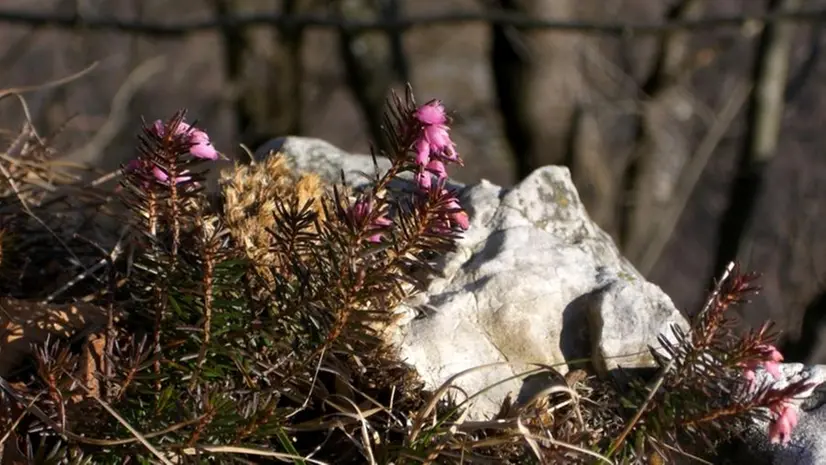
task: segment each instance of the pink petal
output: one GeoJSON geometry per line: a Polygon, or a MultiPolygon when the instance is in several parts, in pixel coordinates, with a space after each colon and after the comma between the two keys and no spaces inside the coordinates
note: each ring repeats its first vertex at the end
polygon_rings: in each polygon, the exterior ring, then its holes
{"type": "Polygon", "coordinates": [[[430,126],[424,129],[424,137],[429,144],[432,152],[441,152],[448,148],[452,143],[447,128],[444,126],[438,125],[440,126],[430,126]]]}
{"type": "Polygon", "coordinates": [[[771,424],[769,428],[769,435],[771,443],[777,443],[786,444],[790,440],[791,432],[791,427],[786,419],[781,417],[771,424]]]}
{"type": "Polygon", "coordinates": [[[421,138],[415,142],[416,158],[415,160],[418,165],[424,167],[429,163],[430,158],[431,148],[429,142],[425,138],[421,138]]]}
{"type": "MultiPolygon", "coordinates": [[[[168,182],[170,176],[164,170],[157,166],[152,168],[152,172],[155,177],[159,182],[164,183],[168,182]]],[[[187,170],[181,173],[181,176],[176,177],[175,182],[176,184],[187,181],[191,180],[191,176],[184,176],[187,174],[187,170]]]]}
{"type": "Polygon", "coordinates": [[[212,145],[207,134],[203,131],[199,130],[194,130],[190,136],[190,142],[194,144],[190,149],[190,153],[197,158],[213,160],[218,159],[218,153],[212,145]]]}
{"type": "Polygon", "coordinates": [[[445,124],[447,121],[445,110],[442,104],[437,99],[418,108],[414,116],[423,124],[430,125],[436,125],[445,124]]]}
{"type": "Polygon", "coordinates": [[[388,219],[388,218],[383,216],[383,217],[376,218],[373,223],[374,226],[380,227],[384,227],[389,226],[392,224],[392,220],[388,219]]]}
{"type": "Polygon", "coordinates": [[[204,159],[210,160],[214,160],[218,159],[218,153],[215,149],[211,144],[198,144],[190,147],[190,152],[194,157],[204,159]]]}
{"type": "Polygon", "coordinates": [[[783,355],[773,346],[768,346],[771,348],[770,359],[775,362],[782,362],[784,359],[783,355]]]}
{"type": "Polygon", "coordinates": [[[153,123],[152,127],[152,131],[158,136],[163,137],[165,133],[165,129],[164,124],[162,120],[157,120],[153,123]]]}
{"type": "Polygon", "coordinates": [[[466,212],[462,211],[463,212],[458,212],[451,215],[451,219],[463,229],[463,230],[467,230],[469,227],[469,217],[466,212]]]}
{"type": "Polygon", "coordinates": [[[432,160],[427,164],[426,169],[431,172],[437,175],[441,179],[447,177],[446,169],[444,163],[438,160],[432,160]]]}
{"type": "Polygon", "coordinates": [[[784,415],[788,422],[791,428],[796,427],[799,421],[799,413],[796,407],[789,406],[784,412],[784,415]]]}
{"type": "Polygon", "coordinates": [[[777,417],[769,424],[769,436],[772,443],[778,443],[785,444],[790,441],[792,432],[799,420],[799,414],[797,408],[793,405],[786,403],[781,403],[770,408],[777,413],[777,417]]]}
{"type": "Polygon", "coordinates": [[[428,190],[431,188],[432,182],[430,173],[426,171],[421,171],[416,174],[416,181],[419,186],[424,190],[428,190]]]}
{"type": "Polygon", "coordinates": [[[770,373],[775,379],[782,379],[782,374],[778,363],[773,361],[769,361],[764,363],[764,367],[766,371],[770,373]]]}
{"type": "Polygon", "coordinates": [[[153,174],[158,181],[162,182],[166,182],[169,178],[168,174],[163,170],[159,167],[155,166],[152,170],[153,174]]]}

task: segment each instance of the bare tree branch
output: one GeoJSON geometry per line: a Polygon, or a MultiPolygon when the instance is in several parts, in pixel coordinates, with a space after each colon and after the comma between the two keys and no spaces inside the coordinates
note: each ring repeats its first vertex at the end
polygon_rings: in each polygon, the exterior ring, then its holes
{"type": "Polygon", "coordinates": [[[715,122],[705,135],[702,141],[686,166],[682,171],[677,184],[677,188],[671,202],[659,221],[654,221],[653,230],[649,243],[642,253],[636,264],[639,271],[646,276],[652,271],[671,237],[676,226],[711,156],[745,103],[751,89],[749,85],[741,84],[735,88],[730,97],[721,109],[715,122]]]}
{"type": "Polygon", "coordinates": [[[659,35],[678,30],[703,30],[725,28],[738,28],[750,23],[769,23],[783,20],[816,23],[826,22],[826,9],[813,9],[804,11],[788,11],[780,10],[762,14],[721,16],[692,20],[684,20],[665,23],[651,23],[564,21],[544,19],[502,11],[468,12],[452,12],[376,21],[343,21],[332,16],[307,14],[295,15],[271,13],[240,14],[236,16],[166,23],[129,21],[111,17],[93,17],[77,15],[8,10],[0,11],[0,22],[42,28],[48,27],[70,29],[81,28],[87,31],[116,31],[153,36],[157,38],[177,38],[187,35],[229,27],[310,27],[343,29],[352,33],[372,30],[395,31],[421,27],[453,25],[482,22],[501,25],[508,25],[524,29],[541,29],[573,32],[581,34],[636,35],[659,35]]]}
{"type": "MultiPolygon", "coordinates": [[[[231,88],[241,91],[233,94],[233,111],[237,130],[241,135],[245,134],[253,123],[253,116],[245,101],[242,97],[246,87],[242,81],[243,61],[249,45],[243,28],[238,27],[232,20],[222,25],[221,30],[225,74],[231,88]]],[[[230,0],[211,0],[213,12],[216,18],[234,18],[237,9],[235,2],[230,0]]]]}
{"type": "MultiPolygon", "coordinates": [[[[355,33],[343,28],[339,33],[339,50],[346,71],[348,84],[366,121],[371,138],[378,148],[385,149],[386,142],[382,130],[383,121],[382,117],[384,103],[392,83],[393,72],[392,68],[393,62],[391,38],[387,34],[377,33],[355,33]]],[[[367,0],[338,0],[330,3],[330,8],[346,22],[356,18],[382,18],[382,12],[378,2],[367,0]]]]}
{"type": "MultiPolygon", "coordinates": [[[[667,203],[667,199],[657,198],[655,190],[658,167],[666,156],[685,158],[689,153],[688,141],[668,134],[677,132],[672,118],[673,108],[686,100],[676,90],[682,78],[686,77],[690,36],[679,30],[662,36],[654,66],[642,87],[642,94],[649,96],[637,118],[637,135],[636,146],[623,174],[622,181],[623,188],[619,197],[619,238],[623,251],[635,263],[648,243],[651,230],[651,218],[659,217],[667,203]]],[[[668,22],[696,18],[701,15],[705,7],[705,0],[681,0],[670,8],[665,17],[668,22]]]]}
{"type": "MultiPolygon", "coordinates": [[[[752,221],[758,198],[762,191],[766,167],[775,155],[784,111],[784,95],[788,79],[791,52],[795,31],[794,25],[786,22],[768,24],[761,37],[753,73],[755,85],[749,105],[749,124],[745,145],[739,157],[737,172],[728,199],[728,205],[721,219],[718,230],[718,243],[714,265],[715,270],[735,257],[743,248],[743,240],[752,221]]],[[[770,0],[770,12],[797,12],[805,0],[770,0]]]]}

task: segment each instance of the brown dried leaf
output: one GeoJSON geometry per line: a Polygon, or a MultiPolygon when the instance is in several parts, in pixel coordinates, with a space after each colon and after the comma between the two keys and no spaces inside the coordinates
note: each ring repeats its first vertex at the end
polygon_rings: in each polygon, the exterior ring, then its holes
{"type": "Polygon", "coordinates": [[[101,328],[106,324],[107,316],[105,310],[95,305],[83,303],[71,305],[54,305],[16,299],[3,296],[0,300],[0,376],[7,376],[11,369],[20,364],[26,357],[30,356],[32,344],[44,343],[49,335],[68,338],[82,331],[94,328],[101,328]]]}

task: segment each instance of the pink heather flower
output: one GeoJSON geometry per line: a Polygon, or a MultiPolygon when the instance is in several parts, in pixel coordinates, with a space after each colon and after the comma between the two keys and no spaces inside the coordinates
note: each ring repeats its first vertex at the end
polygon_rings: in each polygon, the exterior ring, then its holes
{"type": "Polygon", "coordinates": [[[439,179],[443,179],[447,177],[446,167],[442,161],[436,160],[432,160],[426,165],[425,169],[430,172],[436,175],[439,179]]]}
{"type": "MultiPolygon", "coordinates": [[[[458,225],[461,229],[466,230],[469,228],[469,216],[461,207],[458,200],[454,197],[447,200],[446,209],[454,210],[437,219],[434,223],[433,232],[443,234],[450,233],[453,229],[453,225],[458,225]]],[[[445,189],[441,189],[440,196],[447,197],[450,193],[445,189]]]]}
{"type": "MultiPolygon", "coordinates": [[[[174,130],[175,136],[184,136],[188,137],[188,141],[192,144],[190,148],[190,154],[197,158],[212,160],[218,159],[218,154],[211,142],[208,135],[202,130],[195,128],[186,122],[181,122],[174,130]]],[[[165,125],[160,119],[153,123],[153,128],[156,134],[163,137],[165,132],[165,125]]]]}
{"type": "Polygon", "coordinates": [[[448,215],[450,220],[450,221],[460,226],[463,230],[467,230],[469,227],[469,217],[467,213],[461,209],[458,199],[453,198],[448,204],[448,208],[455,209],[458,210],[448,215]]]}
{"type": "Polygon", "coordinates": [[[749,387],[752,387],[755,380],[755,375],[754,371],[757,367],[761,366],[777,380],[782,379],[782,374],[780,368],[780,364],[784,359],[782,355],[775,346],[768,344],[762,344],[757,347],[763,358],[762,360],[750,360],[742,364],[744,371],[743,373],[749,387]]]}
{"type": "Polygon", "coordinates": [[[424,170],[421,170],[416,173],[415,178],[416,183],[421,189],[425,190],[429,190],[432,186],[431,177],[430,173],[429,173],[424,170]]]}
{"type": "Polygon", "coordinates": [[[432,184],[432,179],[431,174],[435,174],[439,180],[447,178],[447,174],[445,166],[443,162],[438,160],[432,160],[422,170],[418,171],[415,178],[417,183],[422,189],[429,190],[432,184]]]}
{"type": "Polygon", "coordinates": [[[417,109],[415,113],[416,119],[420,121],[422,124],[433,125],[444,125],[447,121],[447,116],[444,108],[440,101],[434,100],[427,103],[417,109]]]}
{"type": "Polygon", "coordinates": [[[458,156],[455,150],[455,145],[450,138],[447,125],[435,125],[431,126],[425,125],[419,139],[416,143],[417,157],[417,163],[426,165],[432,157],[441,157],[451,161],[458,161],[458,156]]]}
{"type": "Polygon", "coordinates": [[[196,129],[190,133],[190,141],[193,144],[190,149],[190,153],[195,157],[203,159],[212,160],[218,159],[218,153],[211,143],[207,134],[203,131],[196,129]]]}
{"type": "MultiPolygon", "coordinates": [[[[366,200],[362,198],[356,201],[350,208],[348,214],[352,220],[357,226],[367,218],[372,212],[373,205],[371,200],[366,200]]],[[[373,220],[367,229],[370,230],[374,230],[384,228],[392,224],[392,221],[384,215],[381,215],[373,220]]],[[[367,240],[370,242],[377,243],[381,241],[382,236],[380,232],[376,232],[369,236],[367,240]]]]}
{"type": "Polygon", "coordinates": [[[453,162],[461,164],[461,161],[456,151],[454,142],[450,139],[447,115],[443,106],[440,101],[434,100],[416,109],[413,116],[420,126],[420,132],[414,146],[416,163],[419,167],[419,171],[416,177],[418,183],[424,189],[428,189],[430,185],[430,173],[435,174],[440,180],[448,177],[443,162],[453,162]]]}
{"type": "Polygon", "coordinates": [[[776,416],[771,422],[769,426],[769,438],[772,443],[779,443],[785,445],[790,441],[792,431],[796,426],[799,420],[799,413],[797,407],[786,402],[781,402],[776,407],[772,406],[772,411],[776,416]]]}

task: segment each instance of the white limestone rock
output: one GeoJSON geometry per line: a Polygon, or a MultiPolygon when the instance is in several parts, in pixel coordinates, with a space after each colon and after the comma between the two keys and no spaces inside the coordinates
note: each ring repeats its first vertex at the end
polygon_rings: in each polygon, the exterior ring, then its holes
{"type": "MultiPolygon", "coordinates": [[[[658,288],[648,282],[621,256],[609,236],[589,219],[565,167],[542,167],[513,189],[506,189],[484,181],[463,189],[460,198],[472,221],[456,252],[449,254],[442,263],[443,277],[434,278],[427,292],[415,302],[431,308],[426,317],[417,319],[409,306],[399,309],[407,314],[393,337],[403,359],[413,365],[430,388],[435,388],[455,374],[484,364],[507,362],[460,377],[455,383],[471,395],[531,368],[530,363],[552,365],[564,374],[567,362],[592,356],[596,365],[604,369],[653,366],[647,346],[656,344],[656,336],[671,323],[687,324],[668,297],[658,288]]],[[[273,140],[258,151],[258,158],[273,150],[280,151],[298,171],[313,171],[331,182],[338,179],[341,168],[356,184],[362,184],[357,172],[373,172],[373,162],[370,156],[350,155],[320,140],[292,137],[273,140]]],[[[495,413],[508,392],[518,396],[522,382],[515,380],[494,386],[474,401],[473,417],[495,413]]],[[[380,167],[386,169],[388,160],[382,160],[380,167]]]]}

